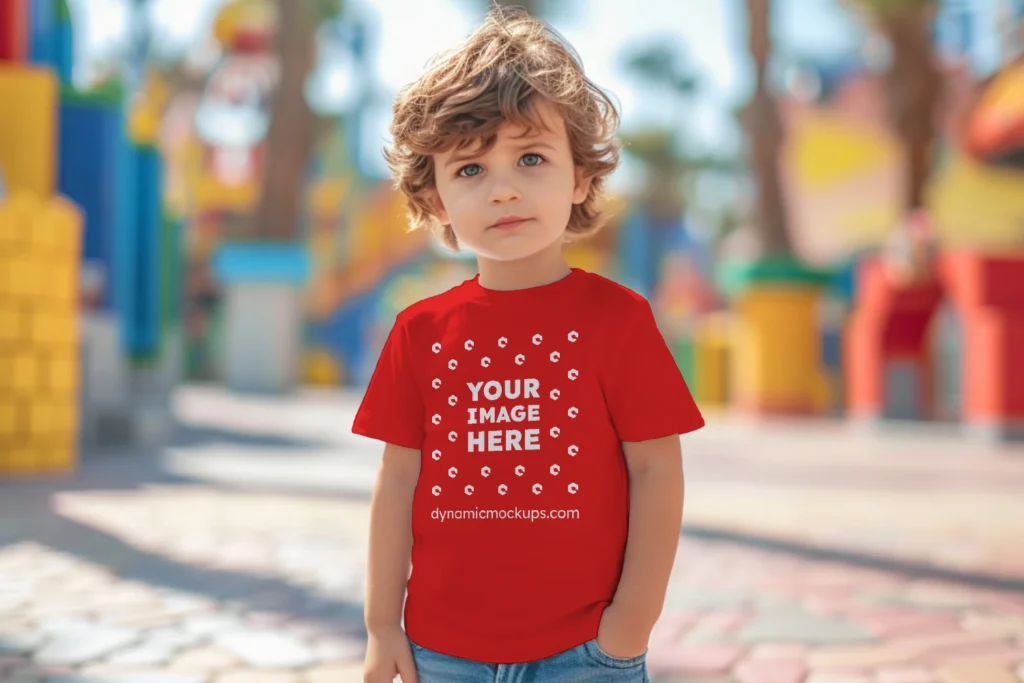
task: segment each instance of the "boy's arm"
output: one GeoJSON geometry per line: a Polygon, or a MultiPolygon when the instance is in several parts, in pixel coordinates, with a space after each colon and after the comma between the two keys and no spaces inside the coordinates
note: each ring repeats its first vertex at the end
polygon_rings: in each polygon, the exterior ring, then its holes
{"type": "Polygon", "coordinates": [[[668,437],[633,443],[624,443],[631,493],[629,528],[623,569],[613,602],[606,610],[599,630],[599,644],[609,655],[627,657],[639,655],[646,649],[650,634],[662,611],[681,530],[684,489],[680,439],[677,434],[668,437]]]}
{"type": "Polygon", "coordinates": [[[372,633],[400,628],[409,573],[412,542],[412,500],[420,469],[420,453],[416,450],[389,444],[385,448],[382,464],[376,481],[370,512],[370,530],[365,618],[367,630],[372,633]]]}

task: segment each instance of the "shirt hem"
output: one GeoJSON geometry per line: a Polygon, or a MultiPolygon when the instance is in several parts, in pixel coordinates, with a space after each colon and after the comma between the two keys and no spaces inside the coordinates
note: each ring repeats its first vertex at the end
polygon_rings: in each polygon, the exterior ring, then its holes
{"type": "Polygon", "coordinates": [[[634,443],[672,436],[682,436],[699,430],[705,427],[706,423],[704,419],[683,423],[670,428],[649,430],[633,434],[620,434],[619,439],[624,442],[630,442],[634,443]]]}
{"type": "Polygon", "coordinates": [[[414,438],[407,438],[406,436],[396,435],[370,427],[354,425],[351,431],[354,435],[362,436],[385,443],[416,450],[420,450],[422,446],[422,442],[414,438]]]}
{"type": "Polygon", "coordinates": [[[526,642],[518,642],[511,634],[493,635],[484,640],[451,647],[452,640],[459,640],[453,635],[438,632],[436,628],[430,628],[430,634],[421,634],[415,629],[411,632],[407,629],[407,638],[418,646],[442,655],[463,659],[478,663],[493,664],[522,664],[544,660],[577,647],[596,638],[603,609],[596,616],[563,637],[556,639],[546,636],[541,640],[533,640],[526,642]],[[500,643],[500,649],[492,646],[500,643]]]}

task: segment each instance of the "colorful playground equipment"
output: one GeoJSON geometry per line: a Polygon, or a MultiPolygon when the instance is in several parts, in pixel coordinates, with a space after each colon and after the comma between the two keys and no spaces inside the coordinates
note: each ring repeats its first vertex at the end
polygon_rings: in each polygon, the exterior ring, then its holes
{"type": "Polygon", "coordinates": [[[1019,248],[1024,215],[1024,68],[1020,61],[1010,64],[975,95],[957,129],[952,130],[953,148],[949,161],[933,185],[931,212],[942,246],[932,257],[924,276],[909,282],[899,280],[881,259],[865,260],[858,268],[859,300],[849,327],[847,356],[850,412],[857,416],[872,419],[891,417],[958,419],[970,432],[988,440],[1024,439],[1024,369],[1017,351],[1024,342],[1024,252],[1019,248]],[[954,325],[940,325],[939,309],[947,309],[954,325]],[[955,352],[944,358],[942,352],[953,340],[955,352]],[[952,401],[942,393],[956,390],[952,401]]]}
{"type": "Polygon", "coordinates": [[[941,164],[930,182],[926,211],[904,217],[901,199],[903,176],[898,145],[885,122],[878,77],[854,69],[829,87],[829,96],[809,103],[795,98],[782,103],[788,137],[780,160],[797,258],[723,263],[717,281],[730,307],[697,319],[680,362],[698,400],[707,407],[731,407],[749,414],[819,415],[839,412],[858,420],[958,420],[971,433],[998,440],[1024,438],[1024,371],[1013,354],[1024,338],[1024,255],[1019,246],[1024,235],[1024,72],[1018,60],[984,85],[959,80],[951,91],[966,100],[950,102],[941,164]]]}
{"type": "Polygon", "coordinates": [[[933,334],[937,312],[944,301],[948,301],[958,321],[962,352],[954,359],[961,397],[954,414],[971,433],[987,440],[1015,440],[1024,438],[1024,369],[1019,352],[1024,336],[1024,253],[1008,251],[999,254],[950,249],[938,258],[934,277],[910,284],[896,284],[882,261],[872,260],[862,263],[858,272],[860,297],[847,333],[847,361],[850,415],[860,418],[934,419],[941,400],[936,380],[937,344],[933,334]]]}
{"type": "Polygon", "coordinates": [[[1024,405],[1019,388],[1024,382],[1024,372],[1010,350],[1019,346],[1024,313],[1024,253],[1019,248],[1024,222],[1024,173],[1019,162],[1024,151],[1024,79],[1020,63],[1014,63],[985,85],[964,88],[970,101],[951,104],[968,112],[965,116],[950,116],[944,162],[930,183],[927,211],[896,221],[899,168],[890,135],[870,120],[872,89],[863,82],[850,87],[844,104],[801,113],[791,133],[789,176],[798,218],[813,218],[819,231],[834,238],[847,230],[846,244],[872,248],[873,254],[860,257],[853,270],[855,284],[842,347],[846,413],[854,418],[876,422],[890,419],[959,420],[970,433],[997,440],[1024,438],[1024,405]],[[828,164],[801,163],[802,156],[824,159],[833,153],[828,164]],[[834,143],[824,145],[823,131],[828,131],[834,143]],[[817,143],[810,146],[806,136],[818,134],[817,143]],[[860,215],[856,227],[848,221],[860,215]],[[846,211],[859,202],[857,211],[846,211]]]}
{"type": "MultiPolygon", "coordinates": [[[[362,105],[326,126],[311,165],[303,235],[290,245],[263,245],[231,241],[257,201],[274,68],[265,0],[236,0],[226,5],[213,30],[229,51],[211,78],[189,132],[164,156],[167,96],[155,78],[131,95],[112,80],[86,87],[72,83],[72,18],[63,0],[19,0],[0,4],[0,101],[17,101],[20,107],[0,107],[0,445],[0,475],[73,470],[80,445],[144,435],[177,380],[186,325],[192,346],[216,361],[206,366],[196,352],[193,377],[228,381],[231,387],[276,391],[299,383],[360,386],[367,380],[393,315],[407,305],[473,275],[471,262],[435,249],[426,233],[408,233],[403,201],[384,179],[368,173],[356,154],[362,105]],[[269,315],[277,322],[257,327],[246,323],[269,315]],[[258,362],[267,357],[292,359],[276,365],[258,362]]],[[[568,249],[571,264],[614,277],[650,296],[673,353],[703,407],[730,407],[758,415],[821,415],[839,410],[857,419],[958,419],[976,433],[1000,439],[1024,436],[1024,370],[1013,352],[1024,342],[1024,254],[1011,250],[1024,236],[1024,172],[1018,163],[1024,143],[1024,73],[1014,64],[980,90],[933,179],[927,213],[937,246],[917,255],[920,269],[899,268],[883,247],[901,216],[898,145],[879,120],[870,77],[835,82],[826,101],[785,107],[788,136],[781,162],[798,258],[727,264],[714,275],[712,250],[692,238],[682,220],[654,225],[625,197],[612,198],[610,227],[568,249]]]]}
{"type": "MultiPolygon", "coordinates": [[[[166,371],[167,346],[177,322],[177,279],[180,227],[163,209],[163,161],[156,147],[156,124],[143,96],[130,111],[125,94],[113,82],[86,89],[72,84],[72,17],[64,0],[11,0],[0,5],[0,101],[18,105],[0,107],[0,175],[5,194],[0,197],[0,444],[0,476],[69,472],[75,468],[81,446],[106,441],[111,435],[102,425],[120,424],[121,438],[143,437],[151,415],[143,410],[154,392],[165,399],[175,373],[166,371]],[[136,381],[158,368],[159,381],[136,381]]],[[[154,410],[166,412],[157,400],[154,410]]]]}
{"type": "Polygon", "coordinates": [[[227,330],[240,322],[247,307],[243,295],[231,290],[268,293],[268,288],[278,288],[278,299],[292,298],[302,306],[291,312],[280,311],[282,325],[301,332],[296,338],[267,335],[268,352],[282,360],[286,354],[298,353],[298,362],[289,361],[257,383],[262,390],[280,391],[301,382],[323,385],[360,384],[372,363],[372,345],[382,296],[394,280],[425,272],[429,265],[429,242],[423,233],[408,234],[404,204],[387,179],[369,176],[353,151],[358,146],[359,122],[364,113],[359,107],[324,126],[311,162],[302,233],[293,245],[281,246],[273,257],[270,245],[233,244],[238,229],[256,207],[269,117],[269,95],[276,67],[271,47],[275,20],[267,0],[236,0],[225,5],[214,21],[214,35],[225,48],[225,57],[211,74],[199,104],[192,133],[171,155],[182,164],[171,172],[184,181],[180,205],[188,215],[189,248],[186,311],[189,326],[190,376],[207,380],[239,378],[228,383],[241,389],[245,373],[253,383],[260,373],[244,369],[256,351],[233,346],[227,330]]]}
{"type": "Polygon", "coordinates": [[[160,421],[177,375],[175,355],[180,333],[179,311],[181,256],[181,221],[164,210],[164,160],[157,146],[158,116],[144,93],[129,107],[127,95],[115,82],[83,91],[65,83],[61,89],[59,190],[82,208],[85,224],[82,252],[82,308],[86,363],[84,404],[91,412],[89,442],[143,438],[148,421],[160,421]],[[148,385],[143,398],[135,388],[142,384],[148,385]],[[145,414],[139,413],[141,405],[151,404],[145,414]],[[156,375],[141,382],[144,375],[156,375]]]}
{"type": "Polygon", "coordinates": [[[56,173],[59,85],[55,71],[43,62],[46,55],[35,52],[36,63],[29,62],[31,7],[28,2],[8,2],[0,13],[0,100],[19,104],[0,108],[0,175],[3,179],[4,196],[0,197],[0,476],[65,473],[75,468],[77,448],[78,404],[77,310],[78,256],[83,221],[77,208],[58,194],[56,173]]]}
{"type": "MultiPolygon", "coordinates": [[[[77,208],[59,195],[40,196],[15,182],[13,193],[0,206],[0,476],[71,472],[76,465],[78,422],[77,283],[81,217],[77,208]]],[[[5,92],[3,80],[0,76],[0,94],[5,92]]]]}
{"type": "Polygon", "coordinates": [[[858,271],[861,295],[848,332],[849,400],[852,414],[868,418],[895,416],[929,419],[944,412],[943,417],[959,419],[971,433],[993,441],[1024,439],[1024,367],[1016,350],[1024,341],[1024,253],[1019,247],[1024,205],[1024,134],[1024,72],[1018,62],[1010,65],[981,92],[956,136],[961,145],[936,181],[932,211],[937,224],[945,229],[945,246],[933,261],[927,277],[900,283],[879,259],[863,262],[858,271]],[[956,352],[946,361],[941,357],[942,340],[936,338],[939,309],[948,308],[955,323],[946,334],[957,336],[956,352]],[[943,396],[943,379],[957,390],[952,406],[943,396]],[[957,226],[971,226],[970,237],[949,235],[957,226]],[[935,371],[944,361],[952,365],[945,373],[935,371]]]}
{"type": "Polygon", "coordinates": [[[965,133],[967,150],[971,155],[992,165],[1024,169],[1024,58],[1004,69],[984,92],[974,111],[965,133]]]}
{"type": "Polygon", "coordinates": [[[721,284],[732,300],[735,319],[730,331],[732,357],[731,392],[733,405],[743,411],[758,414],[812,415],[822,413],[827,402],[827,380],[825,376],[822,327],[820,311],[831,276],[828,272],[810,268],[792,259],[765,259],[751,263],[731,264],[722,269],[721,284]]]}
{"type": "Polygon", "coordinates": [[[235,227],[243,224],[255,209],[263,174],[266,136],[270,120],[269,97],[276,84],[276,59],[272,49],[275,19],[272,3],[261,0],[231,0],[220,9],[211,31],[224,49],[224,56],[209,76],[194,116],[194,128],[181,159],[191,166],[181,174],[187,181],[185,209],[189,217],[190,243],[186,285],[189,326],[189,367],[191,376],[224,380],[233,390],[280,392],[298,383],[303,313],[301,303],[310,270],[310,255],[304,244],[280,245],[246,243],[235,227]]]}

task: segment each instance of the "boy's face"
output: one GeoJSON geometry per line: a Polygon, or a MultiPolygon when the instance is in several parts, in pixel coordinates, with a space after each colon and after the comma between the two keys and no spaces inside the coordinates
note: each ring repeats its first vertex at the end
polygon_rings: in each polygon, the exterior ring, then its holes
{"type": "Polygon", "coordinates": [[[570,144],[564,122],[550,102],[536,102],[537,112],[544,125],[541,130],[529,131],[525,128],[506,124],[499,130],[497,143],[487,153],[479,153],[478,146],[433,155],[437,194],[435,212],[442,224],[451,225],[460,244],[483,258],[500,261],[514,261],[528,258],[561,241],[570,217],[572,205],[585,201],[590,183],[577,170],[573,162],[570,144]]]}

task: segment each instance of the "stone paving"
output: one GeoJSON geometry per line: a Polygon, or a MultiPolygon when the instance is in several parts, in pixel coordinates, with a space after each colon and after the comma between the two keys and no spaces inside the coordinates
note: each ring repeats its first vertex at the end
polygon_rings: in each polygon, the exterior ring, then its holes
{"type": "Polygon", "coordinates": [[[760,552],[736,546],[683,541],[666,610],[651,641],[650,667],[655,680],[695,683],[1015,683],[1024,679],[1024,595],[976,590],[889,573],[760,552]]]}
{"type": "MultiPolygon", "coordinates": [[[[15,683],[353,683],[360,680],[365,640],[362,618],[368,501],[366,473],[374,464],[372,452],[356,443],[333,457],[356,459],[352,481],[324,483],[327,468],[323,442],[288,441],[289,403],[260,425],[193,432],[163,457],[139,455],[102,456],[86,462],[78,478],[62,483],[0,482],[0,680],[15,683]],[[286,469],[277,460],[291,458],[286,469]]],[[[648,663],[654,683],[1021,683],[1024,679],[1024,592],[998,591],[683,536],[665,610],[652,639],[648,663]]],[[[343,435],[348,417],[335,415],[332,422],[306,419],[304,428],[343,435]]]]}
{"type": "MultiPolygon", "coordinates": [[[[22,520],[25,539],[0,548],[0,681],[71,683],[303,682],[356,681],[365,644],[362,622],[363,548],[355,546],[344,520],[354,518],[351,503],[223,492],[210,488],[156,486],[138,491],[64,492],[53,497],[64,527],[44,533],[47,543],[31,540],[33,520],[22,520]]],[[[364,521],[366,504],[357,504],[354,513],[364,521]]]]}
{"type": "Polygon", "coordinates": [[[856,554],[954,572],[985,576],[1024,588],[1024,546],[1020,521],[1024,516],[1024,444],[985,446],[962,437],[953,427],[896,426],[885,432],[874,432],[836,421],[756,423],[725,416],[709,416],[709,426],[683,440],[688,484],[687,520],[691,529],[706,528],[856,554]]]}
{"type": "MultiPolygon", "coordinates": [[[[684,455],[687,483],[686,520],[690,530],[711,530],[869,556],[953,572],[985,576],[1024,587],[1024,545],[1019,521],[1024,517],[1024,445],[984,446],[963,437],[952,427],[895,426],[880,434],[834,420],[757,422],[709,412],[707,427],[684,438],[684,455]],[[942,496],[941,512],[935,509],[936,496],[942,496]]],[[[353,481],[371,481],[380,455],[376,445],[348,433],[359,397],[336,392],[308,392],[287,403],[234,398],[216,389],[192,388],[179,394],[179,412],[193,423],[261,434],[270,439],[304,439],[310,467],[317,477],[306,476],[303,486],[340,488],[353,481]],[[327,456],[342,449],[349,458],[327,456]]],[[[237,478],[238,463],[248,460],[241,450],[231,455],[223,447],[177,453],[189,473],[221,480],[237,478]]],[[[277,460],[262,457],[247,475],[254,480],[286,481],[302,475],[287,464],[296,451],[291,449],[277,460]]],[[[269,457],[275,449],[262,449],[269,457]]]]}
{"type": "MultiPolygon", "coordinates": [[[[15,682],[84,683],[317,683],[358,681],[365,639],[359,606],[364,583],[366,504],[335,498],[219,490],[211,487],[160,485],[136,491],[89,491],[58,494],[54,506],[67,524],[62,533],[99,533],[118,540],[121,551],[102,557],[82,551],[72,538],[66,550],[26,539],[0,548],[0,680],[15,682]]],[[[653,635],[649,663],[653,679],[665,683],[1017,683],[1024,668],[1024,595],[979,590],[713,542],[683,539],[664,615],[653,635]]]]}

